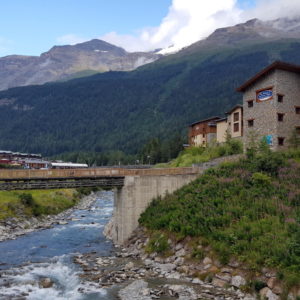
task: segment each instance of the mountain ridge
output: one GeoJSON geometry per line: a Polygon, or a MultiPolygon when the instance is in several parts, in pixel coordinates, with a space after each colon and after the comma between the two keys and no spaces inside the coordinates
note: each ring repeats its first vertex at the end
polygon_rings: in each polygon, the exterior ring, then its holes
{"type": "Polygon", "coordinates": [[[119,71],[130,71],[140,66],[156,60],[161,56],[155,53],[139,52],[130,53],[122,48],[100,40],[95,39],[90,41],[73,45],[53,46],[49,51],[45,52],[38,56],[11,55],[0,58],[0,90],[4,90],[12,87],[36,84],[42,84],[53,81],[67,80],[80,72],[88,70],[96,72],[104,72],[112,70],[119,71]]]}

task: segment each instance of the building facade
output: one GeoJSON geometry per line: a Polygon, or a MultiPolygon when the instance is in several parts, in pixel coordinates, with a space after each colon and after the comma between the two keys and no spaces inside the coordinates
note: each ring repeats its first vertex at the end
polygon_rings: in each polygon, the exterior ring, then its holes
{"type": "Polygon", "coordinates": [[[217,126],[216,121],[220,119],[220,117],[213,117],[211,118],[199,121],[194,123],[189,126],[189,145],[192,146],[206,147],[208,145],[213,141],[216,140],[217,128],[217,126]]]}
{"type": "Polygon", "coordinates": [[[288,146],[289,140],[294,130],[300,131],[300,66],[292,65],[281,62],[275,62],[250,79],[237,90],[243,93],[244,142],[246,147],[251,136],[258,139],[265,138],[271,149],[277,150],[288,146]]]}
{"type": "Polygon", "coordinates": [[[224,143],[226,140],[226,138],[229,133],[229,131],[228,118],[226,117],[227,118],[223,118],[216,121],[216,125],[217,125],[216,129],[217,129],[216,135],[216,139],[217,143],[224,143]]]}

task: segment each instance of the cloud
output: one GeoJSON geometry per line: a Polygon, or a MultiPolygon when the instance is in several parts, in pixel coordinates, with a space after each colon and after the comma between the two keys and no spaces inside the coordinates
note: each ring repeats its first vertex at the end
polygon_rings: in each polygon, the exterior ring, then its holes
{"type": "Polygon", "coordinates": [[[156,48],[165,48],[173,44],[172,50],[176,50],[181,48],[208,36],[211,32],[217,28],[236,24],[240,19],[241,10],[236,7],[236,0],[211,0],[207,1],[193,0],[173,0],[172,4],[169,9],[168,13],[159,26],[154,28],[146,28],[137,33],[135,36],[125,35],[118,35],[115,31],[100,37],[109,42],[122,46],[129,51],[146,50],[152,50],[156,48]]]}
{"type": "Polygon", "coordinates": [[[295,17],[300,16],[300,0],[257,0],[256,6],[254,8],[244,12],[242,15],[242,19],[253,18],[258,18],[262,20],[273,20],[282,17],[288,17],[292,18],[295,17]]]}
{"type": "MultiPolygon", "coordinates": [[[[258,18],[264,20],[270,20],[282,17],[289,17],[300,16],[300,0],[206,0],[173,0],[166,15],[157,27],[144,28],[136,31],[133,35],[121,35],[116,32],[110,32],[98,37],[98,38],[123,48],[130,52],[137,51],[148,51],[160,48],[166,48],[162,53],[172,52],[180,49],[200,40],[206,37],[218,28],[230,26],[243,22],[253,18],[258,18]]],[[[89,39],[72,34],[68,34],[57,39],[60,44],[74,44],[86,41],[89,39]]]]}
{"type": "Polygon", "coordinates": [[[88,38],[86,38],[79,36],[75,34],[66,34],[66,35],[59,37],[58,37],[56,41],[61,45],[72,45],[84,42],[88,40],[88,38]]]}

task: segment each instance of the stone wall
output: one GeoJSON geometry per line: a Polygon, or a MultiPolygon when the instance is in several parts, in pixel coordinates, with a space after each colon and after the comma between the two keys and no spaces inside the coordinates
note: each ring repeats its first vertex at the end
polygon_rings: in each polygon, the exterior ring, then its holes
{"type": "Polygon", "coordinates": [[[295,126],[300,126],[300,115],[296,115],[295,110],[295,106],[300,105],[300,75],[295,73],[281,70],[274,70],[256,82],[246,90],[243,97],[244,117],[244,143],[247,145],[250,135],[256,135],[258,139],[268,135],[273,135],[273,145],[270,147],[274,150],[288,146],[288,140],[295,126]],[[273,99],[261,102],[256,102],[256,91],[271,87],[273,88],[273,99]],[[278,145],[278,137],[284,137],[284,147],[278,145]],[[278,121],[278,113],[284,113],[283,121],[278,121]],[[277,98],[278,94],[283,95],[283,102],[279,103],[277,98]],[[248,126],[248,120],[253,120],[254,124],[253,128],[248,126]],[[248,101],[253,100],[253,107],[248,107],[248,101]]]}

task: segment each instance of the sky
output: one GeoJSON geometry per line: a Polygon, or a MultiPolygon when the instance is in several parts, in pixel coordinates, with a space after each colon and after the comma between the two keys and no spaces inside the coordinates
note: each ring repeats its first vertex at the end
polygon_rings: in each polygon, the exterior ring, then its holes
{"type": "Polygon", "coordinates": [[[235,25],[255,17],[265,20],[291,16],[300,15],[300,0],[0,0],[1,17],[0,22],[0,56],[16,54],[23,55],[39,55],[55,45],[75,44],[97,38],[122,47],[130,52],[137,51],[148,51],[160,48],[167,48],[177,50],[206,37],[218,28],[235,25]]]}

